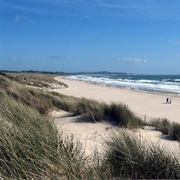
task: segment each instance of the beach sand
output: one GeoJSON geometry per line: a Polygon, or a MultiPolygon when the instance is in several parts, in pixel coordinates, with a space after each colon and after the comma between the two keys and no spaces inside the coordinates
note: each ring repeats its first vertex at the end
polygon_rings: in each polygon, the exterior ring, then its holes
{"type": "Polygon", "coordinates": [[[180,96],[176,95],[171,96],[167,94],[158,94],[146,92],[142,92],[133,90],[111,87],[104,85],[94,84],[82,81],[72,80],[67,79],[62,77],[56,77],[56,80],[62,81],[63,82],[69,86],[69,88],[59,89],[53,90],[55,91],[63,94],[72,96],[77,97],[85,97],[85,98],[97,100],[102,102],[111,103],[111,102],[122,103],[128,105],[130,109],[139,115],[143,118],[150,119],[154,117],[157,118],[166,118],[172,122],[176,122],[180,123],[180,96]],[[172,97],[172,103],[170,104],[166,104],[166,98],[168,97],[172,97]]]}
{"type": "MultiPolygon", "coordinates": [[[[60,110],[58,111],[53,111],[51,115],[54,119],[57,126],[60,132],[63,131],[63,134],[69,136],[74,135],[75,141],[79,141],[82,145],[82,151],[84,151],[85,155],[88,156],[93,156],[95,150],[102,155],[104,155],[105,151],[105,141],[106,141],[110,138],[112,134],[117,134],[122,129],[105,122],[99,123],[95,123],[84,121],[82,117],[80,116],[74,116],[71,114],[67,112],[60,110]]],[[[128,130],[124,129],[124,131],[130,132],[135,134],[138,137],[144,142],[144,145],[150,145],[153,143],[159,146],[163,149],[173,153],[176,157],[180,159],[180,144],[179,142],[170,140],[167,136],[162,134],[161,132],[157,131],[152,127],[145,126],[144,129],[137,129],[133,131],[128,130]]]]}
{"type": "MultiPolygon", "coordinates": [[[[146,115],[148,117],[154,117],[167,118],[171,121],[180,122],[180,111],[179,113],[180,105],[180,97],[173,95],[172,104],[165,104],[167,96],[168,95],[164,95],[148,93],[110,87],[103,85],[94,84],[81,81],[69,80],[62,77],[56,77],[56,79],[65,83],[69,86],[69,88],[59,89],[52,90],[66,95],[78,97],[83,97],[100,101],[108,103],[114,102],[127,104],[132,110],[143,117],[146,115]]],[[[57,125],[58,129],[68,135],[74,134],[74,137],[81,142],[86,155],[93,155],[94,149],[103,154],[104,152],[104,141],[107,140],[110,135],[117,132],[118,128],[112,125],[105,122],[101,123],[92,123],[85,121],[81,121],[81,116],[74,116],[67,112],[61,110],[52,112],[52,117],[54,118],[57,125]]],[[[160,132],[155,130],[151,127],[146,127],[143,129],[139,129],[133,132],[144,139],[146,143],[151,142],[161,146],[162,148],[173,152],[176,156],[180,158],[180,146],[178,142],[167,139],[167,137],[160,132]]]]}

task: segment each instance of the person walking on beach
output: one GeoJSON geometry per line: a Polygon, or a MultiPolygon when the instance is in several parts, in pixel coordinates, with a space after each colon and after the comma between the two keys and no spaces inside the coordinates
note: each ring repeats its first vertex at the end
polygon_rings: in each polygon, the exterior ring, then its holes
{"type": "Polygon", "coordinates": [[[167,96],[166,100],[166,104],[170,103],[169,102],[169,98],[167,96]]]}
{"type": "Polygon", "coordinates": [[[171,104],[172,103],[172,99],[171,97],[169,103],[171,104]]]}

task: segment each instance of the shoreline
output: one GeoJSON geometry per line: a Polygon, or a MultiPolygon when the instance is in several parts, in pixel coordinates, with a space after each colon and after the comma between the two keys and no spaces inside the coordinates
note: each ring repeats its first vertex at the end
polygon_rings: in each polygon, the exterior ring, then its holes
{"type": "Polygon", "coordinates": [[[108,85],[110,84],[96,82],[83,80],[73,79],[66,78],[66,76],[62,76],[62,79],[65,79],[73,81],[77,81],[84,82],[88,84],[92,84],[100,86],[109,87],[120,89],[124,90],[128,90],[136,92],[148,93],[158,95],[163,95],[171,97],[175,97],[180,98],[180,93],[177,93],[169,91],[159,91],[161,90],[157,91],[151,90],[147,91],[149,90],[144,90],[136,89],[125,87],[118,86],[108,85]]]}
{"type": "Polygon", "coordinates": [[[110,86],[106,85],[106,84],[90,82],[80,80],[76,80],[66,79],[65,76],[59,76],[54,78],[57,80],[63,82],[69,86],[69,88],[62,89],[58,89],[52,90],[69,96],[72,96],[82,98],[82,97],[96,100],[100,102],[110,103],[114,102],[115,103],[122,103],[128,105],[129,108],[136,114],[143,118],[143,117],[148,119],[155,118],[166,118],[170,121],[172,122],[176,122],[180,123],[180,111],[179,113],[180,105],[180,96],[175,94],[162,94],[151,92],[138,91],[130,89],[110,86]],[[172,97],[172,103],[170,104],[166,104],[166,98],[168,97],[172,97]]]}
{"type": "Polygon", "coordinates": [[[149,79],[145,77],[140,77],[142,78],[137,77],[137,79],[132,76],[133,77],[129,77],[125,78],[124,76],[119,76],[120,80],[119,81],[117,77],[108,78],[101,76],[96,76],[98,77],[92,75],[88,76],[82,75],[82,77],[81,78],[81,74],[79,78],[75,76],[71,76],[67,75],[69,76],[64,76],[66,79],[66,77],[71,80],[74,80],[87,82],[91,83],[100,84],[107,86],[119,88],[124,89],[129,89],[135,91],[146,92],[158,94],[166,94],[174,96],[179,96],[180,98],[180,87],[175,83],[179,81],[179,79],[174,79],[172,80],[166,77],[164,77],[162,78],[163,75],[156,75],[161,77],[160,78],[155,77],[155,79],[149,79]]]}

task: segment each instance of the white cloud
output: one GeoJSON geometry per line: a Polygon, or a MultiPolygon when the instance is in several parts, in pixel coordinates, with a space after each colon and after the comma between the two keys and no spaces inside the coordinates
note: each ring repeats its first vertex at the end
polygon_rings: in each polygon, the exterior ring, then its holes
{"type": "Polygon", "coordinates": [[[20,2],[16,3],[18,2],[14,3],[16,2],[4,2],[2,3],[3,7],[3,9],[9,9],[21,12],[29,13],[40,14],[45,14],[47,13],[46,9],[44,10],[42,6],[41,8],[35,7],[37,8],[32,7],[32,3],[35,3],[35,1],[27,1],[25,5],[25,2],[23,6],[20,2]]]}
{"type": "MultiPolygon", "coordinates": [[[[164,4],[159,0],[149,0],[151,1],[145,0],[128,0],[130,1],[112,2],[111,3],[109,2],[99,3],[98,5],[106,9],[110,10],[113,15],[114,13],[114,9],[116,13],[117,11],[116,15],[121,15],[123,14],[125,16],[141,16],[151,18],[158,18],[166,17],[167,15],[167,9],[166,5],[162,5],[164,4]],[[122,12],[124,13],[121,13],[122,12]]],[[[171,11],[173,11],[172,9],[171,11]]]]}
{"type": "MultiPolygon", "coordinates": [[[[179,12],[180,2],[175,0],[170,3],[164,3],[165,0],[124,0],[118,1],[96,0],[91,1],[85,0],[25,0],[26,4],[25,3],[21,4],[22,0],[16,3],[12,1],[5,1],[3,2],[3,6],[9,7],[14,9],[23,11],[31,13],[46,13],[51,12],[49,13],[58,12],[60,7],[65,8],[61,6],[63,5],[67,8],[71,8],[72,10],[72,7],[78,10],[85,10],[82,12],[86,13],[89,8],[99,7],[101,8],[99,12],[100,12],[105,9],[104,13],[107,13],[107,10],[111,12],[111,13],[115,12],[112,10],[125,10],[129,13],[127,14],[134,12],[132,15],[135,13],[139,15],[154,16],[163,16],[172,15],[176,12],[179,12]],[[35,3],[41,4],[41,6],[32,7],[30,4],[32,4],[35,3]],[[50,12],[50,8],[46,8],[46,7],[47,2],[48,3],[48,7],[54,4],[53,8],[50,12]],[[167,12],[171,12],[172,13],[167,13],[167,12]]],[[[89,14],[88,17],[92,15],[93,14],[89,14]]],[[[0,0],[1,3],[3,1],[1,0],[0,0]]]]}
{"type": "Polygon", "coordinates": [[[149,62],[145,59],[137,58],[126,57],[122,57],[124,58],[117,58],[118,61],[128,62],[135,63],[145,63],[149,62]]]}
{"type": "MultiPolygon", "coordinates": [[[[16,10],[30,13],[41,14],[45,14],[70,15],[72,16],[77,15],[81,16],[85,18],[90,18],[90,17],[95,15],[118,16],[131,16],[138,15],[136,16],[155,17],[153,18],[164,16],[166,17],[169,14],[166,12],[171,12],[170,15],[172,14],[173,15],[176,11],[179,12],[180,3],[176,2],[171,2],[171,6],[170,7],[165,4],[167,3],[160,2],[163,0],[131,0],[115,1],[95,0],[91,1],[85,0],[24,0],[27,2],[25,3],[19,3],[22,1],[16,2],[18,3],[4,1],[3,6],[7,8],[10,8],[16,10]],[[38,5],[36,6],[32,5],[33,3],[38,5]],[[97,10],[98,7],[98,12],[97,10]]],[[[172,17],[176,17],[178,16],[174,16],[172,17]]]]}
{"type": "Polygon", "coordinates": [[[33,23],[35,22],[31,19],[31,16],[27,15],[16,15],[14,21],[18,23],[22,22],[33,23]]]}

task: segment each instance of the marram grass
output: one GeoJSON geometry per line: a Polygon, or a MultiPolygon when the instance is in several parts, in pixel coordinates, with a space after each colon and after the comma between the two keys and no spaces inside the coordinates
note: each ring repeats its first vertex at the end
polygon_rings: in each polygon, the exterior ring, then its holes
{"type": "Polygon", "coordinates": [[[111,175],[107,166],[100,167],[100,163],[94,163],[94,160],[84,156],[84,151],[80,142],[76,140],[74,136],[66,136],[62,131],[58,132],[53,122],[53,120],[47,117],[43,116],[37,111],[20,102],[15,101],[13,98],[4,95],[0,105],[0,177],[14,179],[110,179],[111,175]]]}
{"type": "MultiPolygon", "coordinates": [[[[105,119],[121,127],[130,128],[140,127],[143,125],[143,121],[135,116],[126,105],[113,103],[109,105],[84,98],[77,98],[65,96],[54,92],[44,92],[40,90],[25,87],[5,77],[0,77],[0,96],[1,100],[0,107],[0,176],[7,179],[114,179],[129,178],[148,179],[152,178],[157,179],[180,179],[180,166],[179,161],[172,153],[164,151],[156,145],[152,145],[147,148],[147,144],[140,138],[133,135],[122,132],[113,136],[106,143],[106,155],[104,156],[95,152],[93,157],[89,158],[85,157],[82,147],[80,142],[76,141],[73,136],[64,136],[63,132],[59,133],[51,118],[46,115],[54,109],[62,109],[70,112],[76,115],[82,115],[93,120],[93,122],[100,121],[105,119]]],[[[178,140],[180,129],[179,124],[161,121],[154,123],[159,131],[161,127],[164,133],[168,132],[168,134],[178,140]]]]}
{"type": "Polygon", "coordinates": [[[72,138],[70,139],[65,138],[60,134],[58,132],[55,126],[51,120],[47,118],[42,116],[36,111],[8,97],[2,99],[0,106],[0,135],[0,172],[3,177],[16,178],[43,178],[57,176],[65,177],[68,173],[71,177],[71,173],[80,171],[82,165],[83,166],[84,161],[82,152],[80,144],[75,144],[72,138]]]}
{"type": "Polygon", "coordinates": [[[174,123],[176,122],[171,123],[169,120],[165,119],[158,119],[156,120],[151,120],[153,121],[149,122],[149,125],[156,127],[156,131],[157,130],[161,132],[166,135],[167,135],[173,140],[179,141],[180,143],[180,124],[178,123],[174,123]]]}
{"type": "MultiPolygon", "coordinates": [[[[141,137],[136,136],[130,132],[126,130],[122,131],[118,135],[116,134],[112,135],[106,142],[106,154],[104,158],[104,164],[108,164],[111,168],[111,172],[113,175],[113,177],[121,177],[131,179],[180,179],[180,163],[179,159],[174,156],[171,152],[162,149],[158,144],[154,144],[149,142],[141,137]]],[[[180,147],[179,152],[180,154],[180,147]]]]}

